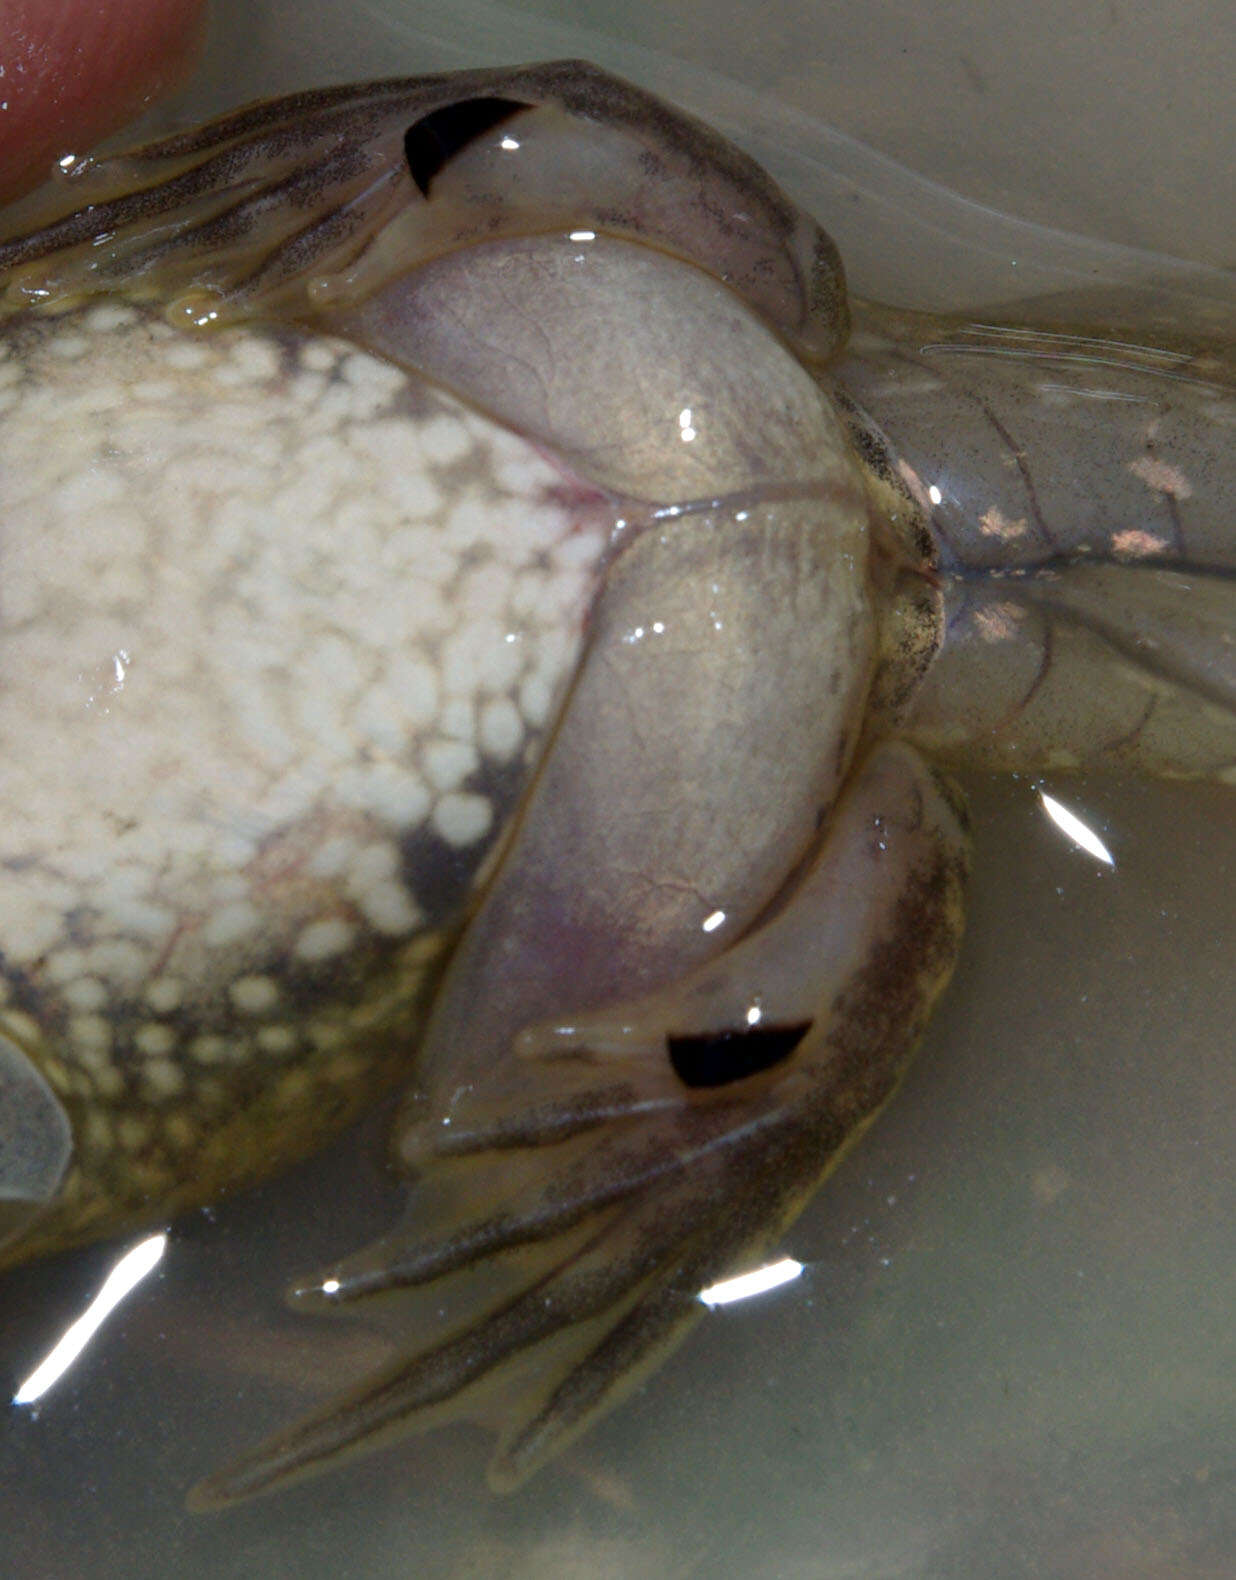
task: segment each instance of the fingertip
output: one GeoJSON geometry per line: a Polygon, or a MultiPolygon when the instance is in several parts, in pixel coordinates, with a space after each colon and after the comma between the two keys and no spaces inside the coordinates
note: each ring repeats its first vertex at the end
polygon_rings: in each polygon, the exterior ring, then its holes
{"type": "Polygon", "coordinates": [[[178,84],[194,63],[202,37],[206,0],[111,0],[103,7],[94,0],[6,0],[0,7],[0,200],[9,200],[48,176],[58,157],[87,149],[178,84]]]}

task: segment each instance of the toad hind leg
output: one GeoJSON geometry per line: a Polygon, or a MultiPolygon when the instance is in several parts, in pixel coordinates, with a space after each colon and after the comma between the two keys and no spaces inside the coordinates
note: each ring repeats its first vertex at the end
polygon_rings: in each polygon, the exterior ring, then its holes
{"type": "Polygon", "coordinates": [[[877,748],[854,775],[821,846],[790,889],[747,936],[676,984],[633,1003],[529,1028],[519,1037],[520,1101],[505,1080],[496,1095],[479,1080],[445,1112],[429,1115],[404,1133],[403,1150],[430,1177],[453,1174],[465,1216],[443,1235],[399,1235],[330,1270],[305,1299],[336,1302],[502,1269],[445,1335],[422,1333],[394,1365],[202,1485],[196,1501],[210,1506],[264,1490],[348,1448],[467,1413],[493,1422],[501,1436],[489,1478],[499,1490],[518,1485],[663,1359],[703,1313],[700,1290],[751,1261],[794,1218],[849,1145],[889,1097],[931,1007],[949,977],[960,939],[967,842],[958,802],[909,747],[877,748]],[[521,1163],[518,1195],[496,1194],[494,1168],[509,1176],[513,1158],[521,1163]]]}

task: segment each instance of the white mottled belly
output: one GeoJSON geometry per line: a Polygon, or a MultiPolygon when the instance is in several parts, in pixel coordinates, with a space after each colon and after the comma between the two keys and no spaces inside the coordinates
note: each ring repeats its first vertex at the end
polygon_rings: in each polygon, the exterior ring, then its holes
{"type": "Polygon", "coordinates": [[[110,304],[10,325],[0,349],[0,910],[0,1025],[36,1062],[62,1103],[83,1111],[78,1137],[127,1154],[137,1189],[162,1189],[201,1148],[260,1144],[273,1107],[310,1144],[323,1101],[350,1106],[378,1063],[384,1028],[408,1044],[408,1013],[519,790],[572,666],[611,528],[609,505],[523,443],[425,383],[340,341],[239,329],[189,338],[131,309],[110,304]]]}

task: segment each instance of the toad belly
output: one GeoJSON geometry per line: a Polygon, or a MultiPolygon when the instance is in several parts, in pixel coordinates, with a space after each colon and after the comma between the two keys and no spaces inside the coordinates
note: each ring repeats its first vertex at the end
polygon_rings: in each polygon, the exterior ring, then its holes
{"type": "Polygon", "coordinates": [[[416,378],[326,337],[242,329],[190,340],[134,309],[109,303],[54,318],[11,321],[0,354],[0,728],[6,770],[0,790],[0,1078],[22,1098],[7,1105],[0,1232],[23,1231],[21,1255],[212,1198],[302,1155],[405,1067],[418,1010],[471,888],[520,789],[576,653],[609,530],[610,505],[525,444],[416,378]]]}

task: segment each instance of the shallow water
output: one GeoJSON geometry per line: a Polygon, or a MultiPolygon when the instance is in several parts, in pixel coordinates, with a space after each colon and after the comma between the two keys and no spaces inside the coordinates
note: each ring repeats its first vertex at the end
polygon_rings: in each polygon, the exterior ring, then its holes
{"type": "MultiPolygon", "coordinates": [[[[389,1222],[394,1198],[375,1167],[378,1120],[290,1177],[180,1226],[163,1262],[35,1413],[10,1411],[0,1440],[3,1571],[27,1580],[97,1577],[517,1577],[995,1580],[1218,1580],[1236,1573],[1236,1346],[1230,1314],[1236,1301],[1236,972],[1236,800],[1228,790],[1051,778],[1048,788],[1102,831],[1117,860],[1112,872],[1077,852],[1045,821],[1028,781],[971,781],[976,843],[970,931],[956,980],[899,1098],[786,1240],[808,1270],[788,1289],[720,1312],[635,1399],[514,1499],[484,1491],[485,1440],[465,1428],[413,1442],[231,1515],[189,1518],[182,1491],[226,1455],[384,1354],[382,1338],[353,1323],[297,1320],[278,1305],[280,1285],[389,1222]]],[[[829,119],[985,201],[1120,242],[1211,262],[1236,259],[1236,204],[1222,191],[1236,107],[1206,83],[1236,52],[1236,30],[1203,32],[1204,6],[1174,7],[1172,27],[1116,5],[1095,8],[1086,34],[1076,4],[1037,10],[1032,37],[962,4],[907,25],[892,2],[820,19],[816,7],[782,6],[780,27],[724,20],[690,33],[676,17],[614,4],[514,16],[487,5],[384,7],[319,5],[314,22],[289,25],[290,4],[223,8],[262,48],[237,72],[235,33],[222,26],[196,97],[200,108],[307,81],[586,50],[738,128],[831,226],[828,195],[858,185],[866,254],[850,266],[861,290],[929,300],[1008,295],[1031,261],[1040,285],[1130,267],[1126,255],[1067,246],[1028,228],[1002,229],[855,155],[810,126],[829,119]],[[965,245],[906,249],[889,223],[889,193],[965,245]],[[1115,99],[1140,83],[1147,131],[1128,132],[1115,99]],[[606,42],[619,14],[637,29],[639,45],[606,42]],[[1209,113],[1177,120],[1183,82],[1209,113]]],[[[11,1275],[0,1289],[0,1348],[9,1380],[25,1377],[116,1257],[111,1247],[11,1275]]]]}

